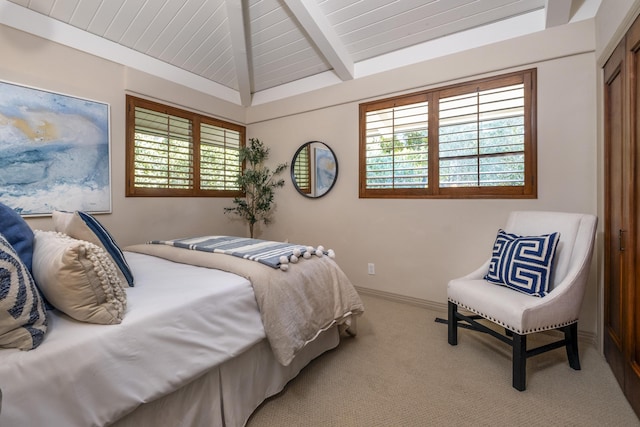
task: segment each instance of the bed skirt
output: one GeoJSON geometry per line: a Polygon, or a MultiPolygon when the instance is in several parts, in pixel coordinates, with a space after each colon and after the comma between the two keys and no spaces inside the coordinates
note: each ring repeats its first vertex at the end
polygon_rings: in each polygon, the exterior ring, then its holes
{"type": "Polygon", "coordinates": [[[339,332],[336,326],[323,333],[299,353],[290,365],[284,366],[277,361],[266,339],[262,340],[240,355],[213,368],[200,377],[181,388],[152,402],[142,404],[133,411],[112,425],[118,427],[139,427],[178,426],[183,427],[202,426],[239,427],[244,426],[252,413],[265,399],[278,393],[312,360],[321,354],[339,345],[339,332]]]}

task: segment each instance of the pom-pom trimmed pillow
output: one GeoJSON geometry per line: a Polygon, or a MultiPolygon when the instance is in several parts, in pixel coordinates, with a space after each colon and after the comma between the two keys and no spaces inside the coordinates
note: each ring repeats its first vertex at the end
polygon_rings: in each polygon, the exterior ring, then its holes
{"type": "Polygon", "coordinates": [[[69,316],[79,321],[100,324],[117,324],[121,322],[126,308],[126,294],[117,273],[117,268],[103,249],[92,243],[74,239],[61,233],[36,230],[34,243],[33,274],[43,294],[52,305],[69,316]]]}
{"type": "Polygon", "coordinates": [[[549,291],[553,269],[553,262],[559,239],[559,232],[537,236],[522,236],[508,233],[500,229],[494,244],[488,272],[484,278],[489,282],[506,286],[510,288],[533,296],[544,297],[549,291]]]}
{"type": "Polygon", "coordinates": [[[14,249],[29,271],[31,272],[32,262],[33,243],[34,235],[32,229],[16,211],[8,206],[0,203],[0,232],[14,249]]]}
{"type": "Polygon", "coordinates": [[[4,236],[0,233],[0,347],[9,348],[18,348],[22,350],[30,350],[40,345],[47,330],[47,314],[41,297],[30,272],[20,258],[15,250],[4,236]]]}
{"type": "Polygon", "coordinates": [[[119,276],[123,282],[130,286],[134,286],[134,279],[130,268],[121,250],[109,232],[92,216],[84,212],[78,211],[73,213],[67,212],[54,211],[52,215],[55,229],[56,231],[67,235],[75,239],[87,241],[97,245],[105,250],[109,255],[117,267],[119,276]]]}

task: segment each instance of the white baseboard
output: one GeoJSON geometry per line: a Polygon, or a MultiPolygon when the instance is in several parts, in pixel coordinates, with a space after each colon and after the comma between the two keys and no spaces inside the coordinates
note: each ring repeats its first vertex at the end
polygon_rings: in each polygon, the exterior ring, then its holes
{"type": "Polygon", "coordinates": [[[385,299],[396,302],[400,302],[425,308],[438,311],[447,312],[447,303],[440,303],[418,298],[405,296],[388,292],[355,286],[359,294],[376,296],[385,299]]]}

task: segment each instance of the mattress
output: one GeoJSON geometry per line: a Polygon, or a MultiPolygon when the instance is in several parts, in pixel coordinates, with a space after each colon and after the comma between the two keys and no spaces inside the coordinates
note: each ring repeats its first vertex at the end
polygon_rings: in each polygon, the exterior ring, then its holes
{"type": "Polygon", "coordinates": [[[154,401],[200,378],[213,367],[222,364],[245,352],[266,338],[251,284],[246,278],[218,270],[191,266],[141,254],[126,252],[125,256],[135,276],[135,287],[127,289],[128,308],[121,325],[98,325],[78,322],[57,311],[52,311],[48,332],[43,342],[37,349],[25,352],[13,349],[0,349],[0,388],[2,392],[1,426],[45,425],[52,426],[101,426],[114,422],[144,403],[154,401]]]}

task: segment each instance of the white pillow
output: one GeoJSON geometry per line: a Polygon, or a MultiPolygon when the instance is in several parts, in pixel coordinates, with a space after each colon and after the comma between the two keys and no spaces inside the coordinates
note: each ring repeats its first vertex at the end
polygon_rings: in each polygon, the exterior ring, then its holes
{"type": "Polygon", "coordinates": [[[34,234],[33,272],[34,278],[39,288],[46,298],[54,307],[78,321],[101,324],[119,324],[122,320],[126,307],[126,294],[122,288],[123,284],[118,276],[116,266],[104,250],[93,243],[74,239],[62,233],[36,230],[34,234]]]}
{"type": "Polygon", "coordinates": [[[105,250],[117,268],[117,272],[123,284],[130,286],[134,286],[134,279],[131,270],[126,261],[124,255],[114,239],[102,224],[89,214],[81,211],[69,212],[54,211],[52,215],[55,231],[65,234],[75,239],[91,242],[105,250]]]}

